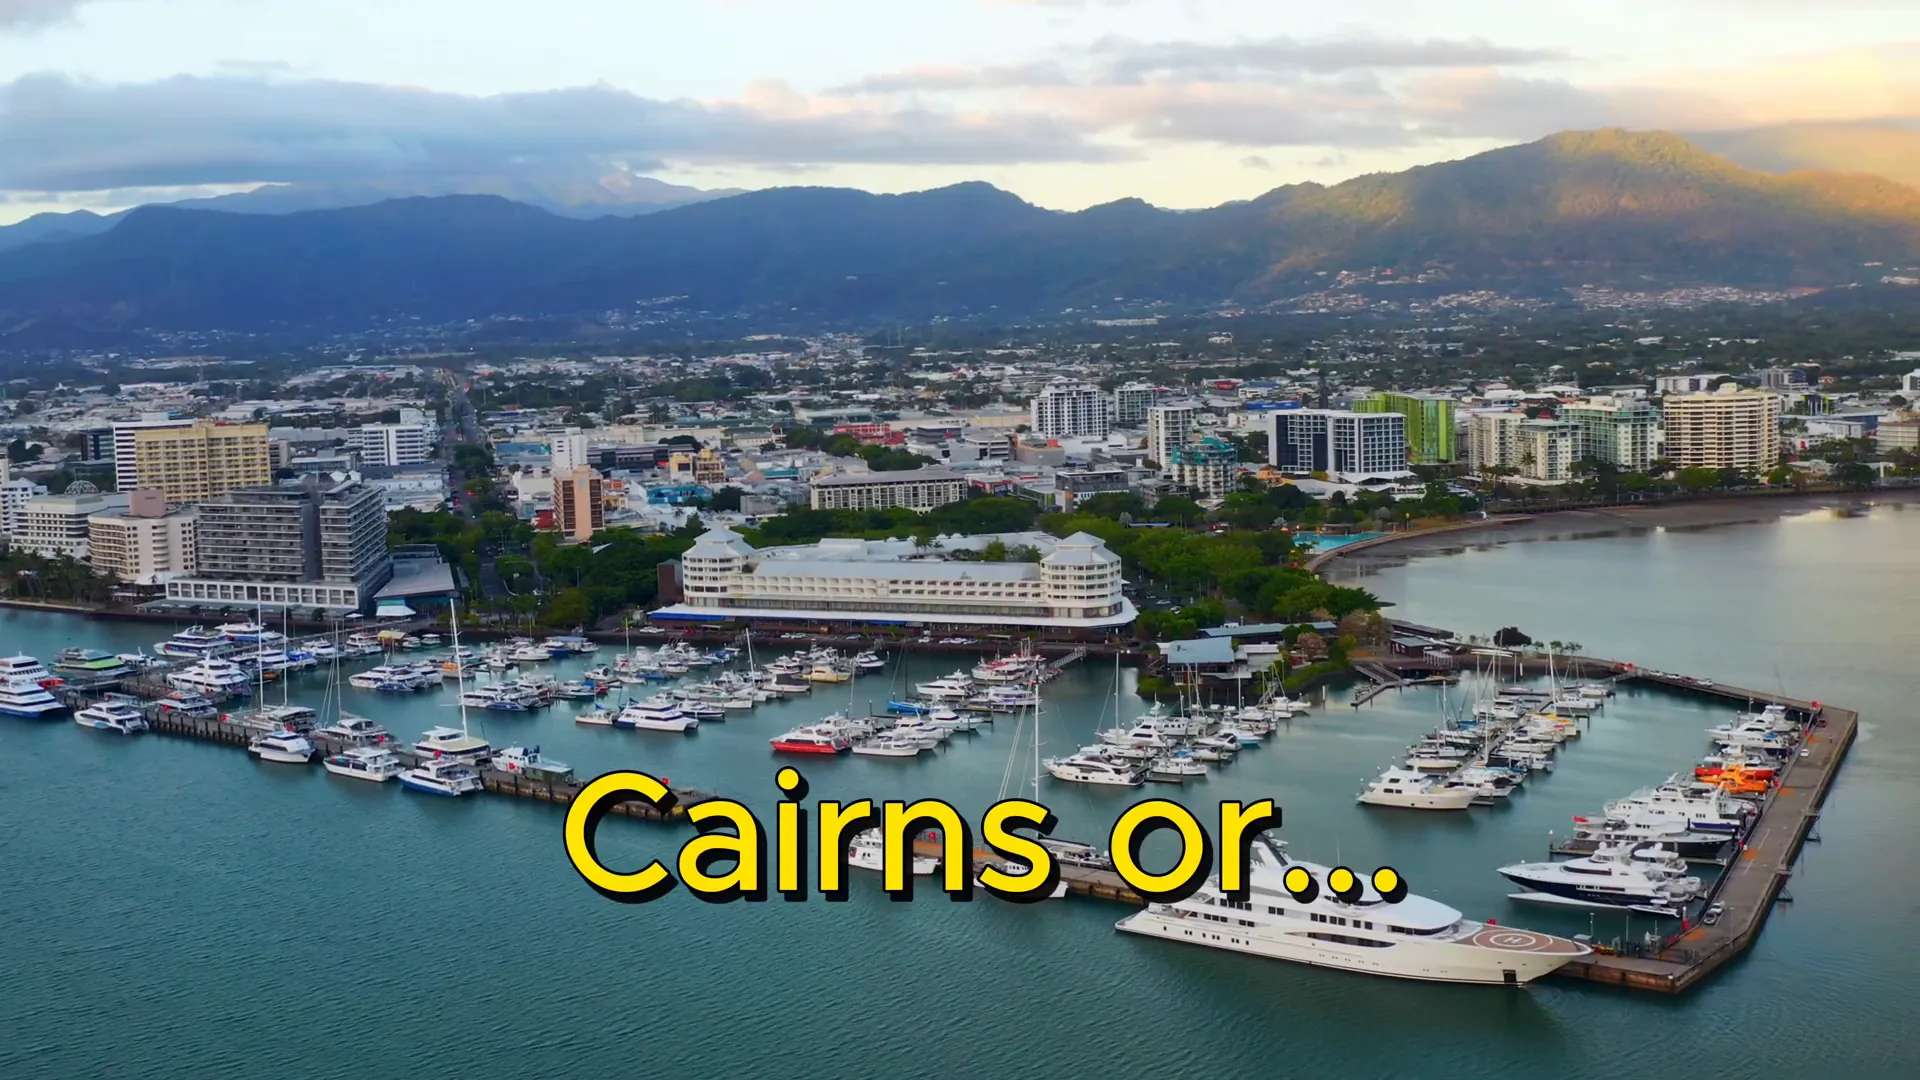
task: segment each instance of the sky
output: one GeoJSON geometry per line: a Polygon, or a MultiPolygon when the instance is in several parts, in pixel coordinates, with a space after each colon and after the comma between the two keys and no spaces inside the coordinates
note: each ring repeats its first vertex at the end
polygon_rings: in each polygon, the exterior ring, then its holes
{"type": "Polygon", "coordinates": [[[1455,158],[1565,130],[1610,125],[1698,132],[1786,122],[1920,118],[1920,0],[1025,0],[293,0],[0,0],[0,224],[47,209],[99,209],[297,181],[365,182],[398,176],[599,175],[619,170],[707,188],[813,184],[899,192],[983,179],[1043,206],[1072,210],[1131,196],[1170,208],[1214,205],[1299,181],[1325,182],[1455,158]]]}

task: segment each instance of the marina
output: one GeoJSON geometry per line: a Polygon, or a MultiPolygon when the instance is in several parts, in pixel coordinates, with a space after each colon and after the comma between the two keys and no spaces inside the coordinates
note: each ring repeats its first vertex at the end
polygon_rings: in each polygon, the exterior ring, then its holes
{"type": "MultiPolygon", "coordinates": [[[[1585,684],[1594,707],[1576,710],[1583,724],[1615,686],[1633,681],[1747,707],[1774,706],[1806,733],[1805,752],[1787,757],[1749,828],[1723,841],[1738,858],[1693,860],[1727,863],[1700,899],[1714,914],[1658,941],[1587,943],[1581,955],[1558,966],[1555,975],[1662,993],[1684,992],[1752,944],[1781,892],[1856,731],[1854,712],[1610,661],[1575,656],[1557,661],[1570,679],[1605,680],[1585,684]]],[[[128,733],[140,730],[233,746],[271,763],[325,763],[328,773],[381,781],[397,775],[403,785],[434,794],[486,793],[565,806],[584,784],[570,769],[543,764],[538,749],[494,747],[455,728],[435,727],[414,744],[382,734],[369,753],[366,719],[354,717],[317,731],[314,710],[266,704],[265,667],[252,672],[261,701],[255,712],[206,715],[163,707],[182,699],[182,690],[241,693],[228,669],[241,670],[211,645],[185,665],[59,688],[61,704],[92,716],[136,715],[128,733]],[[166,686],[172,693],[133,708],[124,688],[155,692],[166,686]],[[221,679],[178,682],[170,676],[179,670],[218,671],[221,679]]],[[[772,739],[774,750],[842,752],[857,745],[881,756],[916,756],[945,742],[946,730],[918,745],[913,731],[935,732],[928,718],[957,717],[942,701],[994,711],[1001,700],[1022,717],[1066,664],[993,661],[917,684],[918,702],[890,701],[891,712],[857,724],[838,714],[772,739]]],[[[1070,756],[1043,762],[1055,780],[1128,787],[1147,779],[1185,781],[1173,753],[1208,755],[1238,728],[1252,744],[1305,706],[1285,699],[1202,719],[1150,709],[1134,720],[1096,734],[1099,740],[1070,756]]],[[[731,689],[694,693],[675,689],[612,713],[611,726],[683,730],[668,718],[716,693],[743,693],[753,680],[737,680],[731,689]]],[[[1109,865],[1081,861],[1061,866],[1062,893],[1140,907],[1145,903],[1109,865]]],[[[877,653],[856,664],[815,648],[768,664],[771,680],[793,671],[832,675],[809,681],[833,687],[886,667],[877,653]]],[[[1387,805],[1440,809],[1436,775],[1420,771],[1421,753],[1442,754],[1432,739],[1416,745],[1398,784],[1409,793],[1378,800],[1387,805]]],[[[676,820],[711,793],[675,786],[677,803],[665,814],[637,801],[618,806],[619,815],[647,820],[676,820]]],[[[1544,691],[1515,686],[1495,701],[1534,702],[1543,709],[1583,699],[1554,680],[1544,691]]],[[[690,673],[743,656],[738,649],[718,654],[720,661],[677,647],[662,652],[663,666],[690,673]]],[[[376,693],[395,675],[434,665],[391,665],[375,665],[376,679],[342,682],[376,693]]],[[[522,685],[518,680],[476,683],[475,691],[455,692],[457,706],[477,706],[488,694],[522,685]]],[[[545,646],[522,645],[511,665],[547,663],[555,658],[545,646]]],[[[1578,858],[1607,854],[1604,845],[1559,844],[1553,853],[1578,858]]],[[[634,670],[653,662],[623,652],[615,663],[639,685],[650,681],[634,670]]],[[[967,870],[976,875],[994,856],[975,850],[967,870]]],[[[1435,760],[1447,771],[1457,770],[1460,760],[1442,755],[1435,760]]],[[[1537,902],[1575,902],[1541,893],[1525,893],[1537,902]]],[[[917,843],[916,856],[931,859],[939,849],[917,843]]],[[[1682,916],[1684,911],[1662,907],[1642,914],[1682,916]]],[[[1196,762],[1191,775],[1204,778],[1208,769],[1196,762]]],[[[31,674],[31,657],[13,661],[31,674]]],[[[1741,729],[1725,723],[1713,730],[1723,734],[1741,729]]],[[[1353,695],[1357,705],[1369,696],[1363,688],[1353,695]]],[[[1462,808],[1470,795],[1458,786],[1462,808]]],[[[534,707],[553,704],[550,693],[534,707]]]]}

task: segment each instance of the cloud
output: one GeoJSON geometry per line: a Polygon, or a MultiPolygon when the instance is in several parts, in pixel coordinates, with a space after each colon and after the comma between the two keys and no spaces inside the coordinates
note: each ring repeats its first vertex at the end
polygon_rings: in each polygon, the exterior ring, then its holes
{"type": "Polygon", "coordinates": [[[771,167],[843,164],[990,165],[1035,162],[1096,162],[1130,155],[1097,143],[1069,120],[1028,111],[936,110],[807,97],[778,82],[759,83],[733,101],[655,100],[604,86],[481,97],[373,84],[235,76],[171,78],[144,84],[100,84],[40,73],[0,86],[0,189],[58,192],[115,188],[477,174],[598,158],[646,170],[670,162],[771,167]]]}
{"type": "Polygon", "coordinates": [[[1568,58],[1565,51],[1498,46],[1479,39],[1410,41],[1375,38],[1353,38],[1311,42],[1285,37],[1222,43],[1171,42],[1146,43],[1124,38],[1107,38],[1094,42],[1090,52],[1103,59],[1102,81],[1124,83],[1158,76],[1183,80],[1232,81],[1247,79],[1292,79],[1302,74],[1335,74],[1344,72],[1534,65],[1568,58]]]}
{"type": "Polygon", "coordinates": [[[0,30],[14,27],[35,28],[62,21],[70,17],[75,9],[89,0],[0,0],[0,30]]]}

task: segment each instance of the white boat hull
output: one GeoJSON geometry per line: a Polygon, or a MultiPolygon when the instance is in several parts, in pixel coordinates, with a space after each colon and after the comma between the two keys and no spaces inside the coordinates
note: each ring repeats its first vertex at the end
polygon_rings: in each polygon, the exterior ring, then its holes
{"type": "Polygon", "coordinates": [[[1578,958],[1579,954],[1529,951],[1532,942],[1550,942],[1555,939],[1528,931],[1488,926],[1478,937],[1512,944],[1488,948],[1413,940],[1397,941],[1385,948],[1355,946],[1310,938],[1273,927],[1232,927],[1190,918],[1168,917],[1150,908],[1115,923],[1117,930],[1269,958],[1399,978],[1440,982],[1493,985],[1529,983],[1578,958]]]}
{"type": "Polygon", "coordinates": [[[312,761],[311,754],[301,754],[289,751],[266,748],[250,748],[250,752],[261,761],[278,763],[297,764],[308,764],[312,761]]]}
{"type": "MultiPolygon", "coordinates": [[[[868,847],[855,847],[850,849],[848,866],[879,872],[884,871],[883,854],[880,849],[868,847]]],[[[939,869],[939,859],[915,855],[911,859],[911,875],[916,876],[930,876],[939,869]]]]}
{"type": "Polygon", "coordinates": [[[335,775],[374,782],[384,782],[391,779],[398,774],[399,770],[385,771],[375,771],[363,770],[337,765],[329,760],[323,760],[323,765],[328,773],[335,775]]]}
{"type": "Polygon", "coordinates": [[[1377,806],[1426,810],[1463,810],[1470,806],[1474,797],[1473,790],[1461,789],[1448,791],[1404,794],[1390,794],[1370,793],[1364,794],[1358,799],[1362,804],[1377,806]]]}

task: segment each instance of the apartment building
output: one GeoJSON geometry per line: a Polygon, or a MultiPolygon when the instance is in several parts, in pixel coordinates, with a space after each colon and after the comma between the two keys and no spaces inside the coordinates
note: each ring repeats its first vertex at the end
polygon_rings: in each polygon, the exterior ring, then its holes
{"type": "Polygon", "coordinates": [[[588,468],[592,456],[588,436],[578,427],[551,432],[547,436],[551,459],[550,468],[556,473],[562,470],[588,468]]]}
{"type": "Polygon", "coordinates": [[[423,421],[364,425],[354,431],[351,442],[359,452],[363,464],[376,467],[396,467],[426,463],[433,458],[438,437],[437,427],[423,421]]]}
{"type": "Polygon", "coordinates": [[[1238,471],[1238,451],[1232,443],[1216,436],[1208,435],[1171,449],[1168,476],[1172,482],[1210,498],[1223,497],[1233,491],[1238,471]]]}
{"type": "Polygon", "coordinates": [[[168,599],[183,602],[356,611],[368,606],[374,593],[392,577],[392,562],[386,550],[385,493],[354,479],[328,485],[315,476],[295,482],[239,489],[200,505],[196,529],[196,574],[166,582],[168,599]]]}
{"type": "Polygon", "coordinates": [[[1032,431],[1050,438],[1105,438],[1112,428],[1112,403],[1109,397],[1093,384],[1057,379],[1042,389],[1030,403],[1032,431]]]}
{"type": "Polygon", "coordinates": [[[1125,428],[1140,428],[1146,424],[1150,409],[1160,402],[1164,392],[1161,388],[1142,382],[1135,382],[1118,387],[1112,392],[1111,415],[1113,426],[1125,428]]]}
{"type": "Polygon", "coordinates": [[[811,509],[867,509],[897,507],[923,511],[965,498],[967,481],[957,473],[946,469],[929,467],[913,470],[842,475],[819,477],[811,482],[811,509]]]}
{"type": "Polygon", "coordinates": [[[1420,464],[1445,464],[1457,460],[1456,403],[1453,399],[1438,395],[1392,392],[1381,392],[1360,397],[1352,404],[1352,411],[1359,413],[1380,414],[1398,413],[1405,417],[1409,462],[1420,464]]]}
{"type": "Polygon", "coordinates": [[[1511,463],[1518,468],[1520,477],[1542,483],[1561,483],[1573,478],[1572,466],[1580,456],[1580,433],[1577,424],[1564,420],[1542,420],[1524,420],[1519,426],[1516,441],[1518,460],[1511,463]]]}
{"type": "Polygon", "coordinates": [[[1644,471],[1662,454],[1663,436],[1661,414],[1652,403],[1642,398],[1596,397],[1563,406],[1559,418],[1574,423],[1578,431],[1576,456],[1606,463],[1628,471],[1644,471]]]}
{"type": "Polygon", "coordinates": [[[1263,413],[1269,444],[1269,464],[1287,474],[1302,475],[1321,473],[1344,483],[1374,479],[1399,479],[1410,475],[1404,415],[1396,413],[1357,413],[1345,410],[1291,409],[1263,413]]]}
{"type": "Polygon", "coordinates": [[[582,467],[556,471],[553,476],[553,527],[569,540],[585,543],[605,526],[603,479],[596,470],[582,467]]]}
{"type": "Polygon", "coordinates": [[[1191,403],[1170,403],[1150,406],[1147,417],[1147,441],[1148,459],[1154,462],[1162,476],[1171,476],[1170,462],[1173,449],[1185,445],[1191,438],[1195,429],[1195,420],[1200,410],[1198,405],[1191,403]]]}
{"type": "Polygon", "coordinates": [[[1475,475],[1486,475],[1488,470],[1514,466],[1518,459],[1520,427],[1527,419],[1524,413],[1516,411],[1474,412],[1468,417],[1467,452],[1469,471],[1475,475]]]}
{"type": "Polygon", "coordinates": [[[1774,393],[1726,385],[1713,393],[1668,396],[1663,400],[1665,455],[1678,468],[1742,469],[1763,473],[1779,462],[1781,398],[1774,393]]]}
{"type": "Polygon", "coordinates": [[[100,511],[88,517],[90,560],[94,569],[123,582],[150,585],[178,575],[191,575],[197,568],[197,507],[169,509],[163,493],[149,489],[129,493],[127,507],[100,511]]]}
{"type": "Polygon", "coordinates": [[[32,498],[48,494],[48,489],[43,485],[24,477],[12,477],[10,462],[0,454],[0,535],[13,537],[20,528],[25,504],[32,498]]]}
{"type": "MultiPolygon", "coordinates": [[[[266,424],[224,424],[202,419],[188,422],[185,426],[140,426],[131,431],[131,480],[122,490],[151,489],[160,490],[170,503],[191,503],[222,496],[236,489],[270,483],[273,473],[266,424]]],[[[123,475],[122,461],[116,456],[116,479],[123,475]]],[[[116,427],[116,454],[118,450],[119,431],[116,427]]]]}

